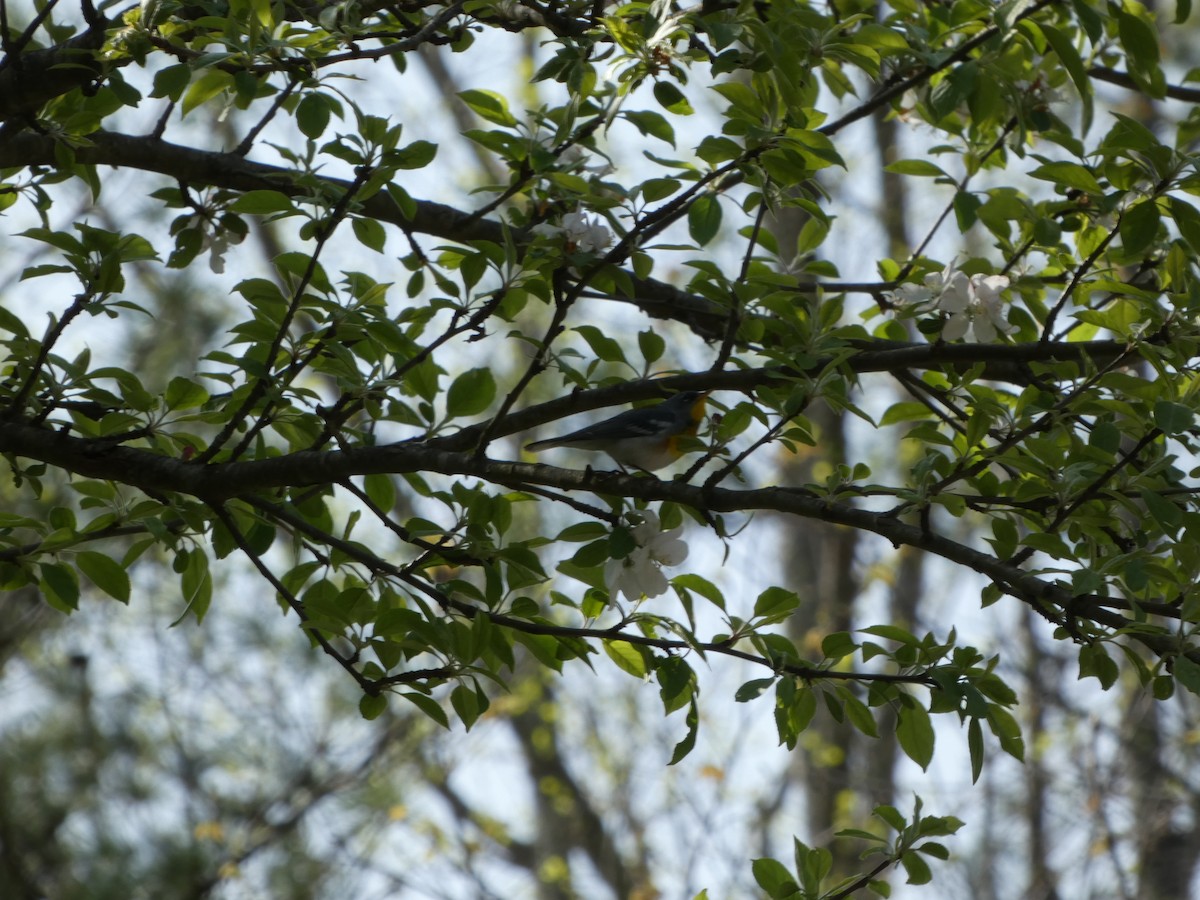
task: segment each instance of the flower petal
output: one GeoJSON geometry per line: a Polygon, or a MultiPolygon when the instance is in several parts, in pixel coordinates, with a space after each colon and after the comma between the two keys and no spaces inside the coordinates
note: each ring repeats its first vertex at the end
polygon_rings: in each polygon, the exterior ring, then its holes
{"type": "Polygon", "coordinates": [[[687,543],[675,536],[678,530],[661,534],[649,547],[651,557],[659,563],[668,566],[677,566],[687,559],[688,551],[687,543]]]}
{"type": "Polygon", "coordinates": [[[971,317],[964,311],[962,312],[957,312],[948,319],[943,327],[941,336],[943,340],[951,341],[960,339],[966,334],[970,327],[971,323],[971,317]]]}
{"type": "Polygon", "coordinates": [[[976,317],[972,323],[974,337],[980,342],[989,343],[995,341],[997,334],[995,326],[989,316],[982,315],[976,317]]]}

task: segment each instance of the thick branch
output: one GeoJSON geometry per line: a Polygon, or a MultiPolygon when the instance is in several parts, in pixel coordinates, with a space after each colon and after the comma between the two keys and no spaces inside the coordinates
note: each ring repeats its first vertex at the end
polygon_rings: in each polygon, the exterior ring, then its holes
{"type": "MultiPolygon", "coordinates": [[[[97,130],[87,136],[88,144],[74,149],[75,160],[82,164],[128,168],[160,173],[175,182],[216,187],[237,191],[274,190],[293,198],[308,196],[311,190],[300,185],[296,171],[248,160],[235,153],[197,149],[172,143],[153,136],[133,136],[97,130]]],[[[417,201],[414,219],[408,220],[386,191],[380,191],[361,203],[356,213],[416,232],[462,243],[484,240],[503,244],[505,239],[499,223],[470,214],[447,205],[428,201],[417,201]]],[[[654,279],[632,278],[635,296],[613,298],[634,304],[651,317],[683,321],[703,336],[720,337],[727,313],[718,305],[654,279]]],[[[0,168],[56,165],[55,141],[48,136],[26,131],[0,143],[0,168]]],[[[351,189],[352,181],[325,176],[321,179],[338,196],[351,189]]]]}
{"type": "MultiPolygon", "coordinates": [[[[274,190],[294,198],[308,196],[311,189],[301,186],[296,171],[245,159],[236,153],[196,149],[175,144],[153,136],[133,136],[98,130],[87,136],[88,144],[72,151],[78,163],[155,172],[185,184],[218,187],[237,191],[274,190]]],[[[361,203],[357,213],[408,230],[462,243],[479,240],[503,244],[505,240],[500,223],[437,202],[417,200],[414,219],[408,220],[386,191],[379,191],[361,203]]],[[[726,328],[729,310],[709,300],[654,279],[637,278],[628,273],[635,290],[633,297],[613,296],[614,300],[631,303],[651,317],[682,322],[706,339],[721,340],[726,328]]],[[[936,345],[944,348],[935,352],[942,360],[967,365],[983,360],[988,366],[985,378],[1021,384],[1029,382],[1024,366],[1030,362],[1076,360],[1084,356],[1111,353],[1094,342],[1055,345],[1060,348],[1043,353],[1026,344],[1021,351],[1005,345],[936,345]]],[[[0,168],[56,165],[55,142],[50,136],[25,131],[0,142],[0,168]]],[[[887,347],[891,357],[880,357],[879,368],[855,368],[865,372],[898,367],[923,368],[921,357],[930,352],[930,344],[883,344],[870,343],[865,349],[887,347]]],[[[354,186],[350,180],[322,177],[334,195],[343,195],[354,186]]]]}
{"type": "Polygon", "coordinates": [[[79,34],[59,45],[45,49],[20,53],[13,58],[6,58],[0,68],[0,121],[36,113],[43,105],[53,99],[92,81],[103,72],[103,64],[94,53],[103,45],[109,22],[101,19],[79,34]]]}
{"type": "MultiPolygon", "coordinates": [[[[759,385],[821,372],[835,361],[823,358],[804,371],[779,368],[682,375],[581,392],[511,413],[498,423],[484,422],[424,443],[411,442],[337,452],[303,452],[266,460],[203,466],[143,450],[90,440],[9,419],[0,430],[0,453],[10,453],[48,463],[75,474],[126,483],[150,491],[178,492],[208,499],[220,499],[259,489],[335,482],[344,477],[371,472],[431,471],[468,473],[459,467],[457,452],[473,450],[484,428],[495,438],[526,431],[544,423],[592,409],[664,396],[673,391],[689,389],[751,391],[759,385]]],[[[881,341],[862,343],[864,349],[839,363],[857,373],[944,367],[965,367],[980,363],[988,368],[1016,373],[1032,363],[1068,362],[1093,368],[1130,352],[1129,344],[1115,341],[1026,343],[1017,345],[923,344],[881,341]]],[[[579,488],[579,483],[540,482],[552,487],[579,488]]],[[[547,467],[525,466],[526,471],[541,471],[547,467]]]]}
{"type": "MultiPolygon", "coordinates": [[[[300,452],[276,458],[202,466],[129,447],[97,446],[95,442],[25,424],[10,423],[0,430],[0,452],[33,458],[83,476],[117,481],[149,491],[187,493],[212,503],[265,490],[331,483],[356,475],[426,472],[473,477],[509,486],[524,483],[653,501],[669,501],[712,512],[776,511],[876,533],[894,544],[916,547],[983,574],[1008,593],[1028,603],[1056,622],[1064,618],[1049,611],[1050,606],[1092,619],[1107,628],[1120,629],[1129,624],[1116,610],[1133,608],[1129,601],[1108,597],[1079,597],[1058,583],[1043,580],[1001,560],[884,513],[835,502],[802,489],[780,487],[742,490],[704,487],[612,472],[576,471],[540,465],[497,461],[435,447],[437,443],[406,443],[329,452],[300,452]]],[[[1178,643],[1167,636],[1136,635],[1137,639],[1157,653],[1171,654],[1180,650],[1178,643]]],[[[1166,603],[1139,603],[1140,610],[1177,618],[1179,609],[1166,603]]]]}
{"type": "MultiPolygon", "coordinates": [[[[1094,79],[1139,92],[1142,90],[1130,74],[1104,66],[1096,65],[1088,69],[1089,76],[1094,79]]],[[[1165,96],[1171,98],[1193,103],[1200,103],[1200,89],[1168,84],[1165,89],[1165,96]]]]}

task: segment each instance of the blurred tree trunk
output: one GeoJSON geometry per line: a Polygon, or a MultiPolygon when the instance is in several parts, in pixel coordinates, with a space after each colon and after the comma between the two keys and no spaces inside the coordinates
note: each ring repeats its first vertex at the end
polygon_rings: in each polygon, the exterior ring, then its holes
{"type": "MultiPolygon", "coordinates": [[[[867,738],[848,724],[819,715],[801,740],[802,751],[793,755],[791,767],[795,780],[802,784],[809,839],[825,844],[833,833],[846,827],[862,827],[873,806],[894,803],[895,787],[893,773],[897,752],[893,719],[887,711],[879,711],[880,739],[867,738]]],[[[856,566],[859,534],[814,522],[789,523],[782,555],[786,584],[799,594],[802,604],[788,623],[788,632],[806,658],[820,658],[821,640],[830,633],[854,630],[855,605],[863,584],[856,566]]],[[[823,405],[811,405],[805,412],[816,431],[816,445],[780,462],[785,483],[800,484],[822,480],[820,473],[847,460],[847,438],[842,415],[823,405]]],[[[889,584],[887,619],[902,627],[912,627],[923,585],[923,557],[916,552],[898,552],[889,584]]],[[[908,253],[907,206],[902,180],[885,172],[880,187],[878,213],[892,255],[902,257],[908,253]]],[[[768,221],[781,249],[783,265],[794,263],[788,256],[806,219],[803,211],[790,207],[768,221]]],[[[873,119],[878,152],[888,163],[898,158],[895,123],[879,115],[873,119]]],[[[834,842],[834,874],[854,872],[860,863],[857,853],[834,842]]]]}
{"type": "Polygon", "coordinates": [[[1037,641],[1037,631],[1040,621],[1033,612],[1027,611],[1021,617],[1020,635],[1025,648],[1025,676],[1026,685],[1023,726],[1027,750],[1024,772],[1026,784],[1024,815],[1028,832],[1028,897],[1032,900],[1058,900],[1057,879],[1047,856],[1055,844],[1048,833],[1048,817],[1050,779],[1041,755],[1048,708],[1056,703],[1056,691],[1062,672],[1057,659],[1042,652],[1037,641]]]}
{"type": "MultiPolygon", "coordinates": [[[[1130,786],[1138,862],[1139,883],[1137,889],[1137,900],[1176,900],[1190,896],[1189,887],[1200,860],[1200,832],[1194,824],[1197,811],[1197,797],[1188,798],[1165,762],[1164,738],[1159,703],[1144,691],[1135,688],[1131,695],[1124,722],[1123,746],[1130,786]]],[[[1195,754],[1188,751],[1188,756],[1194,761],[1195,754]]]]}

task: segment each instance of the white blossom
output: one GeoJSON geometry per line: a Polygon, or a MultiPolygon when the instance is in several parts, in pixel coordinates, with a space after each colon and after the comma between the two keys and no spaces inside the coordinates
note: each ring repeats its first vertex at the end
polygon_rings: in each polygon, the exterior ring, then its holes
{"type": "Polygon", "coordinates": [[[902,284],[890,296],[896,305],[902,307],[916,307],[929,302],[936,309],[949,314],[942,331],[943,340],[957,340],[965,337],[969,340],[984,342],[995,341],[999,333],[1010,334],[1017,329],[1005,319],[1003,303],[1000,294],[1011,284],[1008,276],[976,274],[969,277],[951,261],[942,271],[926,274],[922,285],[902,284]]]}
{"type": "Polygon", "coordinates": [[[586,252],[599,252],[610,246],[614,240],[611,232],[606,226],[596,223],[590,225],[586,233],[578,242],[580,250],[586,252]]]}
{"type": "Polygon", "coordinates": [[[633,602],[642,598],[659,596],[668,590],[668,580],[661,570],[661,566],[677,566],[688,556],[688,546],[679,537],[682,527],[663,532],[657,515],[649,510],[637,513],[639,522],[629,529],[636,546],[626,557],[607,561],[604,571],[604,581],[611,597],[623,595],[633,602]]]}
{"type": "Polygon", "coordinates": [[[1000,293],[1010,285],[1007,276],[975,274],[966,281],[965,289],[942,293],[937,300],[938,308],[951,314],[942,331],[943,340],[956,340],[967,336],[970,341],[990,342],[996,340],[998,333],[1009,334],[1017,329],[1005,319],[1000,293]]]}
{"type": "Polygon", "coordinates": [[[220,275],[225,273],[225,257],[230,245],[228,231],[214,230],[205,234],[201,247],[201,252],[207,251],[209,255],[209,265],[212,273],[220,275]]]}
{"type": "Polygon", "coordinates": [[[563,229],[569,242],[575,245],[581,252],[597,252],[609,246],[612,242],[612,236],[608,228],[598,221],[593,221],[588,214],[581,212],[573,212],[564,216],[562,222],[563,229]]]}
{"type": "Polygon", "coordinates": [[[564,215],[560,225],[542,223],[533,227],[532,232],[545,238],[555,238],[559,236],[565,236],[569,249],[573,249],[586,253],[596,253],[612,245],[613,236],[610,230],[598,220],[594,220],[585,212],[574,212],[564,215]]]}
{"type": "Polygon", "coordinates": [[[891,296],[894,302],[902,306],[914,306],[930,300],[940,300],[944,295],[949,297],[952,302],[960,297],[966,298],[969,285],[967,276],[956,268],[952,260],[941,273],[935,272],[926,275],[922,285],[907,283],[900,286],[891,296]]]}

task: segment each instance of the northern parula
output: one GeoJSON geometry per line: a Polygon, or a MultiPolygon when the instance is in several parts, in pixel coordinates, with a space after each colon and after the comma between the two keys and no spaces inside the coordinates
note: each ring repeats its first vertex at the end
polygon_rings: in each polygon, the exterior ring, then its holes
{"type": "Polygon", "coordinates": [[[683,391],[654,406],[632,409],[564,436],[536,441],[525,446],[528,451],[536,452],[555,447],[573,447],[586,450],[605,452],[621,466],[628,466],[646,471],[654,471],[670,464],[682,455],[681,439],[694,437],[703,419],[708,392],[683,391]]]}

